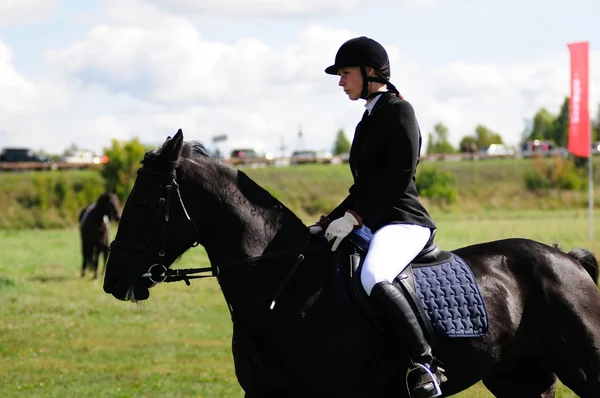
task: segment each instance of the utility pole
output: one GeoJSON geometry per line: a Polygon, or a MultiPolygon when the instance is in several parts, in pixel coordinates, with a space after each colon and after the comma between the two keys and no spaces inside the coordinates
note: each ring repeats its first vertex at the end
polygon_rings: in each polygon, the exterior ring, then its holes
{"type": "Polygon", "coordinates": [[[284,142],[284,137],[285,136],[281,135],[280,140],[280,144],[279,148],[280,152],[280,157],[283,158],[285,157],[285,151],[287,148],[287,147],[284,142]]]}
{"type": "Polygon", "coordinates": [[[213,135],[212,140],[213,144],[215,144],[215,155],[220,158],[224,156],[222,155],[220,151],[217,144],[220,142],[223,142],[227,140],[227,135],[225,134],[222,134],[214,136],[213,135]]]}
{"type": "Polygon", "coordinates": [[[301,125],[299,125],[298,130],[297,137],[298,135],[298,140],[297,149],[300,150],[304,149],[303,146],[303,133],[301,125]]]}

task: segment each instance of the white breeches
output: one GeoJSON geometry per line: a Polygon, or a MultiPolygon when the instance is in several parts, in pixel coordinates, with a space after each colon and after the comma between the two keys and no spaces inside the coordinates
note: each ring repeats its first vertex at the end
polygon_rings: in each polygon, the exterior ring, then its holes
{"type": "Polygon", "coordinates": [[[401,273],[420,252],[424,248],[431,236],[431,232],[430,228],[417,225],[407,224],[389,224],[376,231],[371,240],[367,254],[360,275],[362,284],[367,294],[370,295],[373,288],[377,283],[385,281],[392,282],[397,275],[401,273]]]}

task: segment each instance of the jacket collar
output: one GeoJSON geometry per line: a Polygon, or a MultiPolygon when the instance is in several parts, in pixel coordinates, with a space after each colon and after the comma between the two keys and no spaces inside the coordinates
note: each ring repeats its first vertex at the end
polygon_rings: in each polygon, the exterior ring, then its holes
{"type": "Polygon", "coordinates": [[[390,100],[394,95],[394,93],[390,92],[382,92],[382,93],[373,99],[369,104],[365,104],[365,108],[366,108],[369,114],[369,116],[371,115],[379,109],[385,104],[389,102],[390,100]]]}

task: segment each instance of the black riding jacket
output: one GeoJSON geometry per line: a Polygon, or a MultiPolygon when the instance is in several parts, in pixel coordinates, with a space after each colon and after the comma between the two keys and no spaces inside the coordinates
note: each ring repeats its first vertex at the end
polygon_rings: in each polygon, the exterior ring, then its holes
{"type": "Polygon", "coordinates": [[[435,230],[436,226],[430,215],[420,202],[415,183],[415,176],[422,141],[420,131],[413,108],[410,103],[397,97],[392,93],[383,93],[377,101],[370,115],[366,112],[356,128],[351,148],[349,161],[354,183],[349,190],[349,196],[327,216],[331,220],[342,217],[348,208],[360,216],[364,224],[374,232],[383,226],[392,223],[407,223],[421,225],[435,230]]]}

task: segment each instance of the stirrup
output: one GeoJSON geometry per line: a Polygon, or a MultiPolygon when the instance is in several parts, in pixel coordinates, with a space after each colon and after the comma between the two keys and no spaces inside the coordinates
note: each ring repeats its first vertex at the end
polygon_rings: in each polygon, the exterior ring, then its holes
{"type": "Polygon", "coordinates": [[[409,375],[416,370],[424,370],[427,375],[429,376],[430,380],[434,387],[435,393],[430,397],[438,397],[442,395],[442,391],[436,376],[433,373],[430,368],[426,366],[419,363],[413,363],[415,366],[407,371],[405,384],[406,384],[409,396],[409,398],[412,398],[411,390],[408,384],[409,375]]]}

